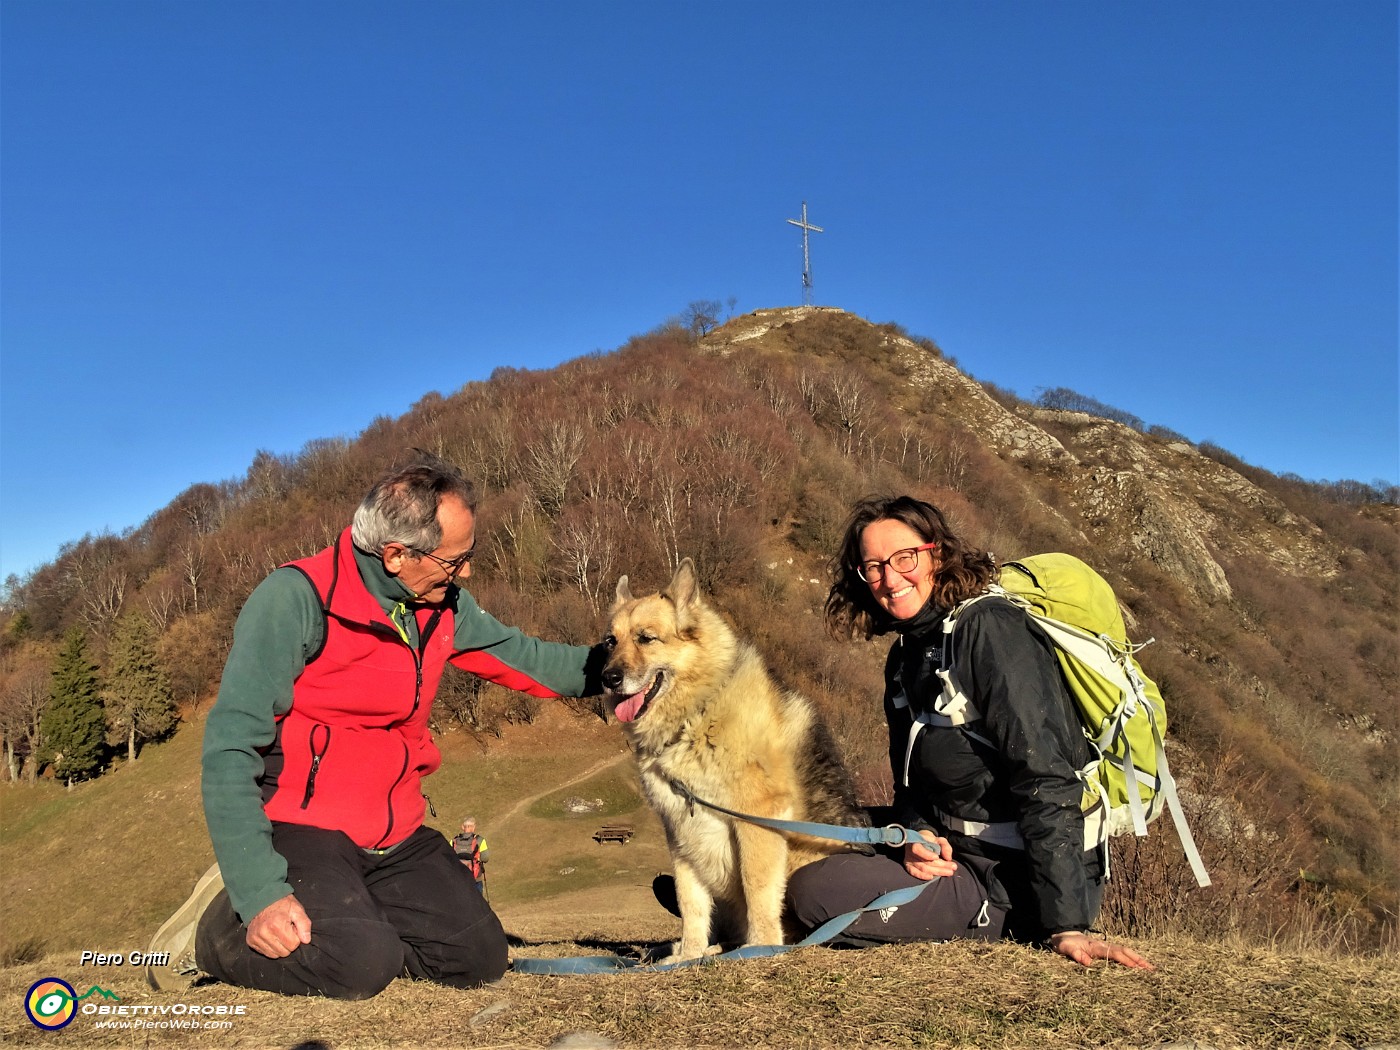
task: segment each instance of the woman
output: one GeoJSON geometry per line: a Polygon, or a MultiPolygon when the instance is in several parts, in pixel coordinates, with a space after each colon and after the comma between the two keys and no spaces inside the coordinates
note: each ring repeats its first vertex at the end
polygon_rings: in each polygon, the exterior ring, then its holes
{"type": "Polygon", "coordinates": [[[849,944],[1004,937],[1044,945],[1083,966],[1104,958],[1135,968],[1154,968],[1136,952],[1091,934],[1103,892],[1102,862],[1096,848],[1085,849],[1079,771],[1091,756],[1058,670],[1052,645],[1023,611],[1002,597],[991,596],[964,609],[945,653],[944,617],[957,603],[983,593],[999,574],[991,557],[952,534],[938,509],[911,496],[867,498],[856,505],[846,530],[826,606],[827,626],[837,635],[867,638],[893,630],[898,636],[886,663],[885,707],[895,788],[894,819],[919,832],[926,842],[871,856],[843,854],[806,866],[794,874],[788,891],[792,917],[809,929],[897,888],[937,880],[906,905],[862,915],[840,938],[849,944]],[[944,680],[937,675],[952,666],[976,718],[960,726],[941,713],[944,680]]]}

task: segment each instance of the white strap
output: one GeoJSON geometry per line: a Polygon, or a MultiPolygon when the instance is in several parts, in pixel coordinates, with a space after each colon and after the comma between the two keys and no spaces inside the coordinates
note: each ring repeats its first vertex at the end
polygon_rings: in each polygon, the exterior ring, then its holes
{"type": "Polygon", "coordinates": [[[1015,821],[985,823],[956,817],[934,808],[932,812],[942,825],[950,831],[997,845],[1018,849],[1025,849],[1025,844],[1015,821]]]}
{"type": "MultiPolygon", "coordinates": [[[[956,817],[934,807],[933,814],[949,831],[1008,848],[1025,849],[1024,841],[1016,821],[996,822],[979,822],[956,817]]],[[[1097,805],[1084,814],[1084,850],[1088,850],[1100,847],[1106,842],[1105,806],[1097,805]]]]}
{"type": "Polygon", "coordinates": [[[915,742],[925,723],[917,719],[911,725],[908,738],[904,765],[903,786],[910,787],[909,773],[915,742]]]}

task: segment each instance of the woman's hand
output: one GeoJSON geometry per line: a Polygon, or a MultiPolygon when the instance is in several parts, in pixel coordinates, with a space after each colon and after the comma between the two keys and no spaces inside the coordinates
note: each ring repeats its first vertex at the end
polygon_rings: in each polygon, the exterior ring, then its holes
{"type": "Polygon", "coordinates": [[[949,841],[927,830],[920,830],[919,834],[929,845],[917,843],[906,843],[903,861],[905,869],[912,877],[925,881],[940,877],[951,876],[957,869],[957,864],[953,862],[953,852],[949,841]]]}
{"type": "Polygon", "coordinates": [[[1156,967],[1134,950],[1079,931],[1067,931],[1052,935],[1049,939],[1049,946],[1056,952],[1084,966],[1091,966],[1096,959],[1106,959],[1128,967],[1152,971],[1156,967]]]}

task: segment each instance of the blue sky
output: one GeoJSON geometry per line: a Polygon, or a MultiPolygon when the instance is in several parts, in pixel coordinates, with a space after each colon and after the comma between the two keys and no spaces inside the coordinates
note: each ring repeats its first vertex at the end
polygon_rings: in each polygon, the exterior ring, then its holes
{"type": "Polygon", "coordinates": [[[925,2],[502,3],[377,0],[5,0],[0,9],[0,579],[52,559],[63,542],[135,526],[192,483],[242,476],[258,448],[291,454],[313,438],[356,434],[378,415],[398,415],[430,389],[448,393],[504,364],[537,368],[621,344],[701,299],[736,300],[737,312],[801,302],[801,234],[785,222],[809,204],[815,300],[934,339],[969,372],[1025,395],[1064,385],[1272,470],[1317,479],[1400,480],[1400,379],[1397,375],[1397,8],[1392,0],[925,2]]]}

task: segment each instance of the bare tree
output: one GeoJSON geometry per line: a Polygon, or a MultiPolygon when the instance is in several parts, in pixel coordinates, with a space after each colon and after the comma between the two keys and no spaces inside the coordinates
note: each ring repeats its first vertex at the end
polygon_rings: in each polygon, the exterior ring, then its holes
{"type": "Polygon", "coordinates": [[[526,468],[530,483],[541,509],[548,515],[555,516],[565,504],[569,483],[583,450],[584,438],[582,430],[576,423],[558,420],[550,423],[543,438],[526,446],[526,468]]]}
{"type": "Polygon", "coordinates": [[[214,532],[223,521],[228,501],[228,493],[222,488],[206,483],[201,483],[192,486],[176,497],[174,504],[180,511],[190,529],[199,536],[214,532]]]}
{"type": "Polygon", "coordinates": [[[105,568],[89,581],[82,591],[81,616],[93,634],[105,635],[109,627],[121,613],[128,581],[127,573],[114,568],[105,568]]]}
{"type": "Polygon", "coordinates": [[[865,385],[857,376],[838,373],[831,378],[830,383],[837,423],[842,433],[845,454],[850,456],[862,436],[870,400],[869,392],[865,385]]]}
{"type": "Polygon", "coordinates": [[[808,413],[815,419],[821,407],[822,401],[819,390],[819,377],[809,369],[803,368],[798,373],[798,387],[805,407],[808,413]]]}
{"type": "Polygon", "coordinates": [[[953,434],[946,444],[943,456],[943,469],[946,482],[950,487],[961,491],[968,471],[971,455],[967,441],[961,435],[953,434]]]}
{"type": "Polygon", "coordinates": [[[152,624],[158,633],[166,631],[175,617],[186,609],[186,600],[182,593],[182,584],[171,570],[162,568],[147,580],[141,591],[141,601],[152,624]]]}
{"type": "Polygon", "coordinates": [[[178,552],[180,573],[184,584],[190,589],[192,610],[197,614],[200,610],[200,583],[204,576],[206,564],[205,560],[204,543],[202,539],[194,539],[181,546],[178,552]]]}
{"type": "Polygon", "coordinates": [[[32,784],[37,775],[43,712],[49,701],[51,674],[47,660],[36,653],[31,652],[5,661],[6,666],[0,670],[0,732],[3,736],[6,766],[12,783],[18,781],[23,773],[32,784]]]}
{"type": "Polygon", "coordinates": [[[900,450],[899,463],[902,468],[907,462],[911,443],[917,438],[920,429],[914,421],[906,419],[901,422],[899,430],[900,450]]]}
{"type": "Polygon", "coordinates": [[[86,536],[74,546],[66,561],[67,574],[73,586],[79,616],[93,634],[104,635],[112,622],[121,611],[128,579],[125,567],[126,551],[122,541],[114,535],[106,534],[96,537],[86,536]]]}
{"type": "Polygon", "coordinates": [[[722,305],[718,300],[695,300],[688,305],[682,316],[682,323],[693,337],[703,337],[718,326],[722,305]]]}
{"type": "Polygon", "coordinates": [[[472,434],[467,441],[466,461],[472,464],[482,485],[491,490],[501,491],[509,487],[516,477],[519,467],[519,456],[515,433],[516,412],[510,404],[489,404],[483,399],[472,417],[480,421],[480,430],[472,434]]]}
{"type": "Polygon", "coordinates": [[[682,467],[674,463],[669,466],[661,465],[651,477],[650,497],[653,519],[662,554],[668,568],[673,570],[679,565],[683,555],[680,549],[681,534],[689,517],[690,479],[682,467]]]}
{"type": "Polygon", "coordinates": [[[532,502],[523,502],[515,511],[502,513],[497,519],[497,526],[489,535],[489,550],[497,575],[511,582],[513,589],[520,594],[532,594],[537,593],[547,559],[548,543],[546,536],[547,530],[532,502]]]}
{"type": "Polygon", "coordinates": [[[244,490],[253,500],[277,500],[288,492],[291,484],[290,465],[287,459],[261,449],[256,452],[245,477],[244,490]]]}
{"type": "Polygon", "coordinates": [[[483,680],[448,663],[445,668],[433,706],[433,716],[460,725],[475,729],[482,729],[483,707],[483,680]]]}
{"type": "Polygon", "coordinates": [[[604,509],[595,503],[584,506],[560,522],[552,540],[560,558],[559,565],[563,574],[585,599],[596,617],[601,608],[607,583],[612,577],[616,560],[616,533],[604,509]]]}

